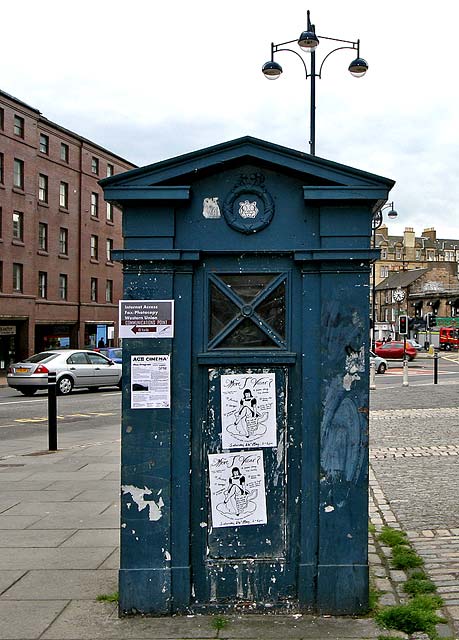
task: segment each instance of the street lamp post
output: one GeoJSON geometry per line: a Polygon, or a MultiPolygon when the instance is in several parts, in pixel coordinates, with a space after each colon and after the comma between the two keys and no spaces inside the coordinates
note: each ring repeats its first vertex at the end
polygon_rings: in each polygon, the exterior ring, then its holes
{"type": "MultiPolygon", "coordinates": [[[[390,208],[387,215],[390,219],[394,219],[398,216],[398,212],[394,208],[394,203],[392,202],[388,203],[382,207],[374,214],[372,219],[373,243],[373,248],[376,249],[376,232],[381,226],[383,222],[383,212],[385,208],[390,208]]],[[[372,350],[375,350],[376,301],[375,297],[376,295],[376,259],[372,265],[372,350]]]]}
{"type": "Polygon", "coordinates": [[[323,36],[317,36],[315,32],[315,25],[311,24],[309,9],[307,12],[307,30],[303,31],[298,39],[288,41],[276,44],[271,43],[271,60],[265,63],[261,69],[266,78],[273,80],[279,78],[283,71],[281,65],[274,60],[274,54],[283,51],[290,51],[299,57],[303,64],[306,81],[309,77],[311,81],[310,94],[310,138],[309,142],[311,155],[315,155],[315,122],[316,100],[316,91],[315,84],[316,78],[321,78],[323,66],[328,57],[336,51],[343,49],[349,49],[356,50],[357,56],[350,64],[348,68],[351,74],[355,77],[362,77],[368,69],[368,65],[366,61],[360,57],[360,41],[351,41],[323,36]],[[317,73],[316,66],[315,50],[319,44],[319,38],[342,44],[331,51],[324,57],[317,73]],[[285,47],[296,42],[302,50],[310,53],[311,57],[310,66],[310,73],[302,55],[298,51],[285,47]]]}

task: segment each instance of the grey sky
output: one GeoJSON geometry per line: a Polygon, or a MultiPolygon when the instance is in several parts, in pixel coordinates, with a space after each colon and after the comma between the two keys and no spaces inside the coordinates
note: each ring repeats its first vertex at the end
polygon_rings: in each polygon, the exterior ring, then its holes
{"type": "MultiPolygon", "coordinates": [[[[164,2],[157,0],[104,0],[69,3],[56,0],[23,0],[20,5],[9,2],[2,6],[2,28],[1,88],[39,109],[47,117],[142,165],[248,134],[308,152],[309,148],[309,81],[305,82],[302,64],[289,52],[277,55],[285,73],[278,81],[269,82],[261,75],[261,66],[270,56],[270,43],[295,39],[306,27],[306,9],[310,9],[317,34],[350,40],[361,39],[361,55],[368,61],[370,69],[363,79],[352,78],[346,68],[354,56],[352,51],[335,52],[325,63],[322,79],[317,81],[316,155],[397,180],[390,197],[399,213],[398,222],[389,224],[392,232],[402,232],[405,226],[413,226],[419,236],[425,227],[435,226],[441,238],[459,238],[459,125],[456,36],[459,8],[457,0],[443,0],[437,4],[410,0],[356,3],[345,0],[230,0],[207,0],[164,2]],[[429,45],[421,44],[426,33],[429,45]]],[[[316,53],[320,62],[327,45],[323,39],[316,53]]]]}

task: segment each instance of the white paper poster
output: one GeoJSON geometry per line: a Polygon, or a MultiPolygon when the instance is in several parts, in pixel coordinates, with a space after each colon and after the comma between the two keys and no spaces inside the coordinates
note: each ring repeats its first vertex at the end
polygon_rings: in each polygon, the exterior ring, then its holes
{"type": "Polygon", "coordinates": [[[222,527],[266,524],[267,522],[264,474],[263,451],[244,451],[239,453],[209,454],[209,473],[212,519],[212,524],[214,528],[222,527]]]}
{"type": "Polygon", "coordinates": [[[131,409],[170,408],[170,355],[137,355],[131,357],[131,409]]]}
{"type": "Polygon", "coordinates": [[[259,447],[277,447],[276,414],[275,373],[266,373],[264,374],[238,374],[221,376],[221,412],[222,434],[222,448],[227,449],[259,447]]]}

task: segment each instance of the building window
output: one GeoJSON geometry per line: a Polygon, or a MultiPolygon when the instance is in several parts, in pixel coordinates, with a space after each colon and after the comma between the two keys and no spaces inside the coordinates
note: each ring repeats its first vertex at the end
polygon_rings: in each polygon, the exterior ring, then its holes
{"type": "Polygon", "coordinates": [[[3,236],[3,215],[2,208],[0,205],[0,238],[4,237],[3,236]]]}
{"type": "Polygon", "coordinates": [[[427,250],[426,255],[428,261],[434,261],[435,259],[435,250],[427,250]]]}
{"type": "Polygon", "coordinates": [[[22,293],[23,289],[23,265],[18,263],[13,263],[13,291],[18,293],[22,293]]]}
{"type": "Polygon", "coordinates": [[[38,179],[38,199],[40,202],[47,203],[48,201],[48,177],[43,174],[39,174],[38,179]]]}
{"type": "Polygon", "coordinates": [[[68,183],[64,182],[60,182],[59,200],[59,204],[61,208],[69,209],[68,208],[68,195],[69,191],[68,187],[68,183]]]}
{"type": "Polygon", "coordinates": [[[14,135],[24,138],[24,118],[16,115],[14,117],[14,135]]]}
{"type": "Polygon", "coordinates": [[[66,143],[61,143],[60,152],[60,158],[63,162],[68,163],[69,161],[69,147],[66,143]]]}
{"type": "Polygon", "coordinates": [[[416,249],[416,260],[420,260],[421,258],[421,251],[420,249],[416,249]]]}
{"type": "Polygon", "coordinates": [[[113,242],[113,240],[111,239],[107,239],[106,242],[106,259],[108,262],[112,262],[113,242]]]}
{"type": "Polygon", "coordinates": [[[68,229],[64,228],[60,228],[59,233],[59,253],[62,255],[68,255],[68,229]]]}
{"type": "Polygon", "coordinates": [[[397,260],[401,260],[402,258],[402,249],[400,247],[396,247],[395,254],[395,259],[397,260]]]}
{"type": "Polygon", "coordinates": [[[98,218],[98,194],[93,192],[91,194],[91,207],[90,205],[91,216],[98,218]]]}
{"type": "Polygon", "coordinates": [[[383,247],[385,248],[381,248],[381,259],[386,260],[387,258],[387,248],[383,247]]]}
{"type": "Polygon", "coordinates": [[[59,299],[62,300],[67,300],[68,292],[68,278],[66,274],[60,274],[59,277],[59,299]]]}
{"type": "Polygon", "coordinates": [[[105,298],[106,302],[111,303],[113,302],[113,280],[106,280],[105,298]]]}
{"type": "Polygon", "coordinates": [[[446,250],[445,249],[444,256],[444,260],[447,261],[454,261],[454,251],[446,250]]]}
{"type": "Polygon", "coordinates": [[[3,261],[0,261],[0,292],[3,292],[3,261]]]}
{"type": "Polygon", "coordinates": [[[90,285],[90,298],[92,302],[97,302],[97,278],[91,278],[90,285]]]}
{"type": "Polygon", "coordinates": [[[0,108],[0,130],[4,130],[4,109],[2,108],[0,108]]]}
{"type": "Polygon", "coordinates": [[[38,297],[41,298],[46,299],[47,297],[47,274],[46,272],[42,272],[40,271],[38,275],[38,297]]]}
{"type": "Polygon", "coordinates": [[[24,190],[24,162],[18,159],[14,159],[14,169],[13,182],[13,186],[24,190]]]}
{"type": "Polygon", "coordinates": [[[92,157],[91,164],[91,172],[96,175],[100,174],[99,173],[99,161],[96,157],[92,157]]]}
{"type": "Polygon", "coordinates": [[[13,224],[13,239],[18,240],[22,242],[24,239],[24,216],[22,212],[14,211],[12,216],[13,224]]]}
{"type": "Polygon", "coordinates": [[[112,203],[107,202],[106,205],[106,220],[110,222],[113,222],[114,218],[113,213],[113,207],[112,203]]]}
{"type": "Polygon", "coordinates": [[[97,260],[98,258],[98,236],[96,235],[91,235],[90,242],[90,255],[91,259],[93,259],[97,260]]]}
{"type": "Polygon", "coordinates": [[[388,266],[382,266],[380,269],[380,276],[381,278],[385,278],[388,277],[389,271],[389,270],[388,266]]]}
{"type": "Polygon", "coordinates": [[[0,153],[0,184],[3,184],[4,182],[4,154],[2,153],[0,153]]]}
{"type": "Polygon", "coordinates": [[[39,249],[43,251],[48,251],[48,225],[45,223],[40,222],[38,228],[38,237],[39,249]]]}
{"type": "Polygon", "coordinates": [[[107,177],[113,176],[114,174],[114,166],[111,164],[107,164],[107,171],[106,173],[107,177]]]}
{"type": "Polygon", "coordinates": [[[39,149],[41,153],[48,155],[49,153],[49,138],[48,136],[44,134],[40,134],[39,143],[39,149]]]}

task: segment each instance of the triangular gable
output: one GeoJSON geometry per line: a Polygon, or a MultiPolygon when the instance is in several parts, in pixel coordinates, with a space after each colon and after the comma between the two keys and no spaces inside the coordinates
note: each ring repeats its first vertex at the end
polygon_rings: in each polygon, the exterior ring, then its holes
{"type": "Polygon", "coordinates": [[[395,183],[389,179],[299,151],[249,136],[245,136],[237,139],[178,156],[101,180],[100,184],[106,191],[106,198],[109,199],[113,187],[119,196],[120,189],[152,187],[171,182],[177,185],[179,179],[213,167],[222,169],[225,164],[253,160],[262,162],[280,170],[308,176],[306,183],[311,184],[311,178],[317,179],[317,184],[341,187],[366,187],[387,192],[395,183]]]}

